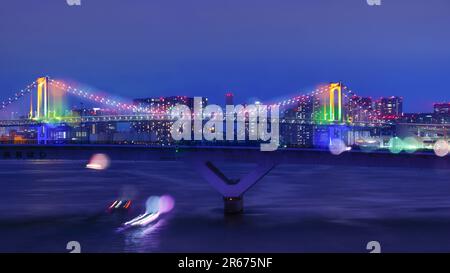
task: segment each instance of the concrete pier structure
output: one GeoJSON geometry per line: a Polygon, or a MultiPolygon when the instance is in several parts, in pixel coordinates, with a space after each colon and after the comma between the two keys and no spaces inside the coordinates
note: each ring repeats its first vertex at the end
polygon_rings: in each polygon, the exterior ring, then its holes
{"type": "Polygon", "coordinates": [[[246,191],[248,190],[259,181],[275,167],[276,163],[269,158],[264,158],[258,162],[256,167],[249,170],[247,174],[237,180],[233,180],[227,177],[217,166],[207,159],[203,160],[200,158],[194,161],[194,167],[205,180],[223,196],[224,204],[224,211],[231,214],[243,212],[243,197],[246,191]]]}

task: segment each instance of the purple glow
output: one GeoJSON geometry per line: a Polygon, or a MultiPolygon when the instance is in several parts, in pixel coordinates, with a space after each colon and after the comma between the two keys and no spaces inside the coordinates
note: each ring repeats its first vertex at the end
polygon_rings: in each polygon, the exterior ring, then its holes
{"type": "Polygon", "coordinates": [[[160,197],[159,202],[159,212],[162,213],[160,214],[169,212],[174,208],[175,202],[174,198],[169,195],[164,195],[160,197]]]}

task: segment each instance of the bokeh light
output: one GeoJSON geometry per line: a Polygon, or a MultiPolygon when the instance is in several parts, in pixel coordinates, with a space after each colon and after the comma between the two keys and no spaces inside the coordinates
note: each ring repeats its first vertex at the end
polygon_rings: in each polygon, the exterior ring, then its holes
{"type": "Polygon", "coordinates": [[[341,139],[336,138],[331,140],[329,147],[330,152],[334,155],[339,155],[348,150],[349,150],[345,143],[342,139],[341,139]]]}
{"type": "Polygon", "coordinates": [[[175,203],[174,198],[168,195],[164,195],[160,197],[158,196],[151,196],[147,199],[145,204],[146,208],[145,213],[138,216],[129,221],[125,222],[123,225],[124,227],[137,226],[145,226],[151,223],[157,222],[162,214],[170,212],[174,207],[175,203]]]}
{"type": "Polygon", "coordinates": [[[403,151],[404,144],[402,139],[398,138],[399,137],[395,137],[390,139],[389,144],[388,142],[390,152],[393,153],[397,154],[403,151]]]}
{"type": "Polygon", "coordinates": [[[110,161],[109,157],[105,154],[104,154],[98,153],[100,154],[94,154],[87,165],[86,164],[86,168],[90,169],[99,170],[103,170],[107,169],[110,165],[110,161]]]}
{"type": "Polygon", "coordinates": [[[414,153],[415,152],[419,149],[420,149],[422,145],[421,144],[415,137],[408,137],[403,140],[403,148],[406,152],[410,153],[414,153]]]}
{"type": "Polygon", "coordinates": [[[159,212],[160,202],[160,197],[156,196],[150,196],[147,200],[145,206],[146,204],[146,213],[154,213],[159,212]]]}
{"type": "Polygon", "coordinates": [[[442,139],[440,140],[439,140],[434,144],[433,149],[435,154],[440,157],[444,157],[448,155],[449,153],[449,145],[447,141],[442,139]]]}
{"type": "Polygon", "coordinates": [[[168,195],[164,195],[160,197],[159,202],[159,209],[160,213],[165,213],[169,212],[174,208],[175,202],[174,198],[168,195]]]}

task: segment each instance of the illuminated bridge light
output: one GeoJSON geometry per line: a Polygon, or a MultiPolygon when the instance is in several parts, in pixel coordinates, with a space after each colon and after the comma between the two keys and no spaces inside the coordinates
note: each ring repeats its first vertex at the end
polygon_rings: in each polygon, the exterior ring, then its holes
{"type": "MultiPolygon", "coordinates": [[[[145,113],[153,115],[141,116],[125,116],[113,119],[128,120],[142,120],[151,118],[165,120],[170,118],[167,114],[168,109],[165,107],[154,109],[152,107],[148,108],[140,107],[134,105],[116,101],[106,96],[106,97],[95,94],[71,85],[67,85],[59,81],[48,79],[49,85],[57,87],[62,91],[77,96],[101,103],[110,106],[115,107],[119,110],[131,110],[135,113],[145,113]]],[[[342,120],[342,115],[339,95],[335,91],[330,93],[330,85],[327,86],[322,86],[306,94],[300,95],[270,104],[267,109],[278,106],[288,106],[305,101],[313,97],[328,93],[331,98],[330,101],[338,99],[339,100],[335,105],[331,103],[327,106],[325,120],[331,121],[342,120]]],[[[20,92],[16,93],[6,101],[1,102],[1,108],[3,109],[12,103],[19,100],[24,94],[30,93],[31,89],[25,89],[27,90],[22,89],[20,92]]],[[[49,107],[45,116],[44,113],[38,113],[47,118],[51,118],[61,119],[61,116],[58,116],[53,113],[53,106],[49,107]],[[51,112],[51,117],[49,115],[51,112]]],[[[45,105],[45,101],[49,99],[48,97],[42,99],[39,105],[45,105]]],[[[80,118],[72,118],[64,117],[68,120],[80,120],[80,118]]],[[[348,98],[347,94],[342,93],[340,98],[348,98]]],[[[86,120],[103,120],[100,118],[89,118],[86,120]]],[[[347,86],[339,86],[344,90],[348,90],[347,86]]],[[[33,83],[29,86],[31,88],[37,84],[33,83]]],[[[253,110],[248,112],[248,114],[254,114],[253,110]]],[[[104,120],[111,120],[111,118],[105,118],[104,120]]]]}

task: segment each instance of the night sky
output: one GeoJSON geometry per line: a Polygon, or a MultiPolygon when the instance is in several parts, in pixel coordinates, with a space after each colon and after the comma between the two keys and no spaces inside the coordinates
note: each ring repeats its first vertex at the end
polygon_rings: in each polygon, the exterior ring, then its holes
{"type": "Polygon", "coordinates": [[[69,7],[64,0],[11,0],[0,3],[0,101],[41,75],[49,75],[54,78],[69,79],[127,98],[174,95],[207,96],[214,102],[223,103],[224,92],[231,91],[236,94],[236,102],[245,102],[256,99],[267,101],[308,90],[320,83],[342,80],[359,94],[374,97],[397,95],[405,97],[405,111],[431,111],[433,101],[450,101],[450,89],[447,81],[450,77],[450,0],[384,0],[381,7],[372,7],[362,0],[83,0],[81,7],[69,7]]]}

